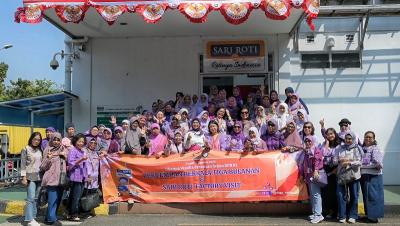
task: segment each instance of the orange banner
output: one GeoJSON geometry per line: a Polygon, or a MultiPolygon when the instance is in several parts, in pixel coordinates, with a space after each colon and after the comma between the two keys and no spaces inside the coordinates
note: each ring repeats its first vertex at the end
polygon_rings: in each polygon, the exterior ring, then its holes
{"type": "Polygon", "coordinates": [[[234,202],[257,201],[302,200],[308,199],[307,186],[300,178],[300,174],[296,161],[300,153],[291,154],[278,152],[272,152],[256,155],[211,151],[206,158],[202,157],[200,152],[190,152],[183,155],[174,155],[157,159],[152,157],[126,155],[114,156],[108,156],[101,161],[101,174],[104,202],[108,203],[132,199],[137,202],[152,203],[195,202],[234,202]]]}

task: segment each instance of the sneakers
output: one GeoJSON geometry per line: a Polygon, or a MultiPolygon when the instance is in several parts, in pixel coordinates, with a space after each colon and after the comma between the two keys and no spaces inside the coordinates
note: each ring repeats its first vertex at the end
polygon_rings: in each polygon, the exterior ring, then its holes
{"type": "Polygon", "coordinates": [[[324,218],[323,216],[314,216],[313,220],[312,218],[310,222],[313,224],[316,224],[321,222],[325,219],[324,218]]]}
{"type": "Polygon", "coordinates": [[[40,226],[40,224],[34,219],[27,224],[29,226],[40,226]]]}
{"type": "Polygon", "coordinates": [[[338,222],[341,223],[346,223],[346,219],[339,219],[338,222]]]}
{"type": "Polygon", "coordinates": [[[357,223],[355,222],[357,221],[353,218],[349,218],[348,221],[348,223],[353,224],[357,223]]]}
{"type": "Polygon", "coordinates": [[[313,215],[309,215],[308,218],[310,220],[314,219],[316,217],[313,215]]]}

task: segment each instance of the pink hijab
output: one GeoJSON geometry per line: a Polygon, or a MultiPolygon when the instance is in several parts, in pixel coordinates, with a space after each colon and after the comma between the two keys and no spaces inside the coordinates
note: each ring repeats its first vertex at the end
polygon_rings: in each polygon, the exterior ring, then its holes
{"type": "MultiPolygon", "coordinates": [[[[168,142],[166,135],[165,137],[161,132],[157,135],[151,135],[150,138],[151,148],[150,146],[149,156],[162,152],[163,152],[165,147],[168,142]]],[[[153,123],[151,126],[151,129],[157,128],[160,129],[160,127],[157,123],[153,123]]]]}
{"type": "Polygon", "coordinates": [[[285,133],[285,143],[289,146],[300,147],[304,146],[302,145],[302,141],[298,132],[296,128],[296,124],[293,120],[289,120],[286,125],[292,124],[294,127],[294,132],[290,133],[292,134],[285,133]]]}

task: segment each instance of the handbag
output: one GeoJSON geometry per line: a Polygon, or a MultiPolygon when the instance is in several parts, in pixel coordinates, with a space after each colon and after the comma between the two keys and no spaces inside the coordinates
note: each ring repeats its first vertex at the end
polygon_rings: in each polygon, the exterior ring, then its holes
{"type": "Polygon", "coordinates": [[[337,176],[339,184],[344,185],[348,184],[356,180],[355,169],[354,171],[353,167],[349,166],[350,167],[343,168],[339,171],[337,176]]]}
{"type": "Polygon", "coordinates": [[[65,164],[65,160],[64,160],[60,158],[60,178],[59,185],[63,187],[68,187],[70,183],[69,177],[68,176],[66,172],[63,172],[63,165],[65,164]]]}
{"type": "Polygon", "coordinates": [[[81,209],[85,212],[88,212],[95,208],[99,206],[101,202],[100,197],[100,195],[98,191],[92,193],[88,193],[88,189],[86,189],[83,196],[81,197],[80,201],[80,205],[81,209]]]}
{"type": "Polygon", "coordinates": [[[327,175],[324,169],[320,169],[319,171],[319,175],[318,179],[312,181],[320,187],[324,187],[328,184],[328,180],[327,175]]]}

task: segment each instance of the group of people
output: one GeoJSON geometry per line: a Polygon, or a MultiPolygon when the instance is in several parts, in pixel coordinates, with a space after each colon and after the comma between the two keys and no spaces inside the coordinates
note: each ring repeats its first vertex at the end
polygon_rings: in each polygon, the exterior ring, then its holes
{"type": "Polygon", "coordinates": [[[36,225],[36,202],[41,186],[47,189],[48,203],[46,222],[50,224],[57,222],[57,211],[62,199],[64,190],[69,189],[68,211],[70,220],[79,220],[79,201],[83,193],[97,192],[99,188],[99,161],[103,156],[124,154],[154,156],[155,158],[194,151],[201,151],[206,158],[208,151],[247,152],[258,154],[271,151],[293,152],[302,151],[298,163],[301,174],[300,178],[308,184],[312,212],[310,223],[320,223],[325,217],[337,218],[339,222],[355,223],[358,218],[358,210],[357,206],[360,183],[362,191],[367,219],[371,223],[383,217],[383,193],[382,170],[383,155],[377,145],[374,132],[370,131],[365,133],[363,142],[350,128],[351,122],[345,118],[339,122],[340,129],[338,133],[334,128],[325,128],[324,120],[319,121],[324,141],[319,143],[305,103],[291,87],[285,88],[286,100],[280,102],[278,92],[273,90],[267,95],[263,86],[243,97],[239,87],[233,87],[232,96],[228,97],[226,90],[211,85],[210,92],[191,96],[178,92],[174,101],[163,102],[161,99],[154,102],[150,111],[144,111],[139,115],[132,115],[118,124],[116,117],[111,117],[112,128],[97,124],[84,133],[75,134],[75,126],[71,124],[66,125],[66,134],[64,138],[52,128],[46,128],[46,138],[42,139],[39,133],[33,133],[21,155],[23,183],[28,186],[28,195],[24,218],[31,225],[36,225]]]}

